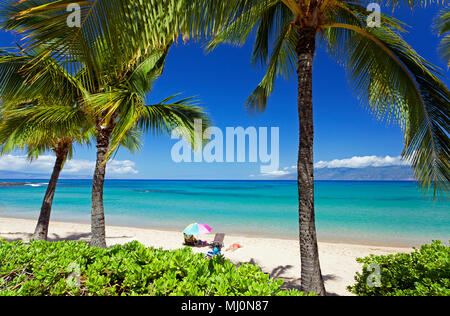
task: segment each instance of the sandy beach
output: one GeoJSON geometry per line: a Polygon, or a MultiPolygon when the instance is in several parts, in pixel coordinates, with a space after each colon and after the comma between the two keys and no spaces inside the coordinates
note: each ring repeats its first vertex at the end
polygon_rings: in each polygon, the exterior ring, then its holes
{"type": "MultiPolygon", "coordinates": [[[[245,262],[256,264],[273,277],[284,279],[286,288],[299,288],[300,266],[298,241],[294,240],[269,238],[250,237],[227,235],[225,239],[225,249],[234,243],[238,243],[244,247],[234,251],[223,251],[224,256],[237,264],[245,262]]],[[[333,243],[327,243],[319,242],[319,249],[321,265],[327,291],[329,295],[350,295],[346,290],[346,286],[354,283],[354,274],[362,269],[355,259],[373,254],[379,255],[411,251],[411,248],[401,248],[333,243]]],[[[180,232],[129,227],[107,226],[107,242],[108,246],[127,243],[136,240],[148,246],[170,250],[182,247],[183,238],[180,232]]],[[[90,224],[59,222],[53,221],[50,226],[49,241],[66,240],[83,240],[88,241],[90,237],[90,224]]],[[[33,232],[36,220],[7,218],[0,218],[0,237],[8,241],[21,240],[27,241],[33,232]]],[[[211,234],[202,236],[202,240],[212,241],[215,235],[211,234]]],[[[206,253],[209,248],[194,248],[194,252],[206,253]]]]}

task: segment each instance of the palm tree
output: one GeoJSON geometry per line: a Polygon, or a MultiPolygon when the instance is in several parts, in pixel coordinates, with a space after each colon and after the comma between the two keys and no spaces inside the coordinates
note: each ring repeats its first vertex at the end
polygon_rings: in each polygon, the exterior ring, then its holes
{"type": "MultiPolygon", "coordinates": [[[[169,97],[157,104],[151,105],[145,105],[145,96],[150,93],[153,81],[161,74],[167,51],[157,52],[139,58],[137,62],[124,73],[110,79],[111,85],[101,88],[99,92],[88,96],[87,101],[95,110],[98,114],[96,119],[97,139],[97,157],[92,194],[92,234],[91,245],[99,247],[106,247],[103,199],[103,188],[106,169],[106,161],[123,138],[124,133],[136,127],[142,130],[149,131],[156,134],[170,134],[175,128],[188,134],[182,135],[193,144],[194,124],[195,120],[201,120],[203,126],[207,126],[209,122],[202,110],[194,105],[194,100],[190,98],[173,101],[176,96],[169,97]]],[[[105,58],[105,63],[110,59],[105,58]]]]}
{"type": "MultiPolygon", "coordinates": [[[[53,170],[43,201],[38,221],[32,238],[36,240],[46,240],[47,238],[52,205],[57,183],[64,164],[67,159],[71,159],[73,152],[73,144],[78,143],[83,144],[89,141],[89,132],[83,130],[83,127],[70,131],[63,129],[55,124],[49,125],[49,123],[40,121],[38,117],[45,111],[44,115],[48,115],[47,111],[51,110],[56,106],[50,105],[29,104],[25,107],[10,111],[3,111],[0,126],[0,138],[1,154],[8,153],[18,149],[26,151],[30,160],[37,158],[42,154],[51,150],[55,154],[56,158],[53,170]]],[[[73,119],[72,114],[67,119],[73,119]]]]}
{"type": "MultiPolygon", "coordinates": [[[[30,160],[37,158],[42,154],[52,150],[56,156],[53,172],[46,191],[39,218],[33,237],[36,240],[47,240],[51,208],[59,175],[67,158],[72,159],[74,143],[90,145],[90,140],[94,135],[94,124],[91,109],[81,106],[85,93],[77,74],[71,75],[55,62],[53,58],[47,57],[38,64],[33,64],[35,54],[29,55],[22,51],[17,53],[6,50],[0,50],[0,73],[2,109],[0,127],[0,135],[1,153],[8,153],[18,149],[25,149],[30,160]],[[33,65],[31,73],[24,69],[33,65]]],[[[120,140],[120,146],[131,152],[139,150],[141,135],[138,129],[129,129],[120,140]]]]}
{"type": "MultiPolygon", "coordinates": [[[[26,51],[39,49],[40,54],[35,57],[35,63],[49,54],[63,66],[67,72],[80,74],[78,78],[84,90],[83,106],[92,113],[95,122],[97,149],[97,160],[94,175],[92,193],[92,231],[91,246],[106,247],[105,232],[105,221],[103,203],[103,189],[107,161],[130,130],[139,129],[159,134],[168,133],[177,128],[188,141],[193,140],[194,124],[195,119],[201,120],[204,127],[210,123],[200,108],[196,107],[192,98],[177,100],[172,96],[154,105],[145,105],[145,95],[150,92],[153,81],[162,73],[165,60],[170,46],[174,40],[172,30],[178,27],[177,17],[166,12],[174,10],[181,12],[176,1],[171,1],[172,6],[160,0],[158,8],[150,4],[139,1],[87,1],[82,4],[83,28],[78,30],[71,29],[67,23],[68,12],[61,10],[72,1],[33,0],[16,3],[6,3],[2,8],[3,28],[27,35],[27,44],[26,51]]],[[[33,72],[41,73],[34,67],[30,67],[33,72]]]]}
{"type": "Polygon", "coordinates": [[[312,82],[313,66],[318,40],[345,70],[357,96],[377,118],[399,122],[405,131],[405,149],[402,156],[411,162],[417,178],[427,191],[433,183],[435,195],[439,190],[447,192],[450,176],[448,159],[449,155],[449,91],[436,75],[436,69],[420,57],[399,35],[404,25],[399,21],[385,14],[381,16],[382,26],[371,28],[367,26],[368,13],[363,1],[331,0],[257,0],[251,1],[241,0],[240,11],[217,35],[208,45],[209,52],[222,42],[237,45],[245,43],[252,32],[256,34],[252,59],[253,63],[265,65],[267,69],[266,75],[246,103],[251,110],[263,111],[273,90],[275,80],[278,75],[289,76],[296,74],[298,85],[299,147],[298,158],[299,232],[301,259],[301,287],[304,292],[314,292],[322,296],[326,294],[320,267],[315,224],[313,139],[314,135],[312,82]]]}
{"type": "Polygon", "coordinates": [[[26,75],[23,71],[23,67],[27,66],[33,57],[22,52],[18,53],[2,50],[0,54],[0,81],[2,85],[0,92],[2,104],[0,123],[0,154],[10,153],[15,150],[25,150],[30,160],[36,159],[42,154],[49,151],[53,151],[56,157],[53,170],[43,201],[38,221],[33,236],[34,240],[47,240],[52,205],[57,183],[65,161],[72,158],[74,143],[85,144],[89,143],[91,125],[88,116],[81,112],[75,99],[68,103],[66,98],[60,98],[61,94],[72,96],[71,90],[74,86],[66,84],[70,82],[71,76],[64,72],[51,58],[47,58],[41,65],[48,68],[41,77],[32,79],[31,74],[26,75]],[[59,117],[57,121],[48,121],[44,122],[43,118],[48,116],[59,117]],[[50,89],[42,90],[49,85],[50,89]]]}
{"type": "Polygon", "coordinates": [[[447,7],[447,10],[443,10],[437,18],[436,24],[436,28],[437,28],[439,32],[439,36],[443,37],[441,41],[440,50],[440,52],[447,64],[450,69],[450,11],[447,7]]]}

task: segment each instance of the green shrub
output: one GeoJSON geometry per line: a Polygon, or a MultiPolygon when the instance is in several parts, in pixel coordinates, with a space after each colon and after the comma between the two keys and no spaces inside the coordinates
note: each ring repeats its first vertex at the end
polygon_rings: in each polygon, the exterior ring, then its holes
{"type": "Polygon", "coordinates": [[[362,273],[357,273],[355,279],[357,284],[348,287],[349,292],[362,296],[450,296],[450,247],[442,244],[440,241],[433,241],[433,243],[428,245],[424,245],[419,249],[415,249],[411,254],[401,254],[382,256],[373,256],[357,259],[358,262],[363,264],[363,269],[362,273]],[[379,265],[381,274],[380,286],[370,287],[367,282],[369,277],[373,271],[369,266],[373,264],[379,265]]]}
{"type": "Polygon", "coordinates": [[[160,249],[147,248],[136,241],[122,246],[118,245],[108,249],[93,248],[84,242],[52,242],[32,241],[29,245],[18,242],[11,243],[0,240],[0,296],[17,295],[25,296],[35,295],[172,295],[193,296],[216,295],[227,296],[232,295],[241,296],[260,295],[264,296],[281,295],[303,295],[295,290],[285,291],[281,289],[283,281],[272,279],[255,265],[245,264],[237,267],[221,256],[206,260],[202,254],[195,254],[188,248],[171,251],[164,251],[160,249]]]}

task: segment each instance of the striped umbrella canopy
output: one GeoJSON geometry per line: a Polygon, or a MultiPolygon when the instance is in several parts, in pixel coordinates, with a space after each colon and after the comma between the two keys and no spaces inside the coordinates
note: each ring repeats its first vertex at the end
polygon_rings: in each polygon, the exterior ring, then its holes
{"type": "Polygon", "coordinates": [[[188,235],[197,235],[206,234],[210,232],[211,232],[212,228],[205,224],[197,223],[192,223],[185,228],[183,232],[184,233],[188,235]]]}

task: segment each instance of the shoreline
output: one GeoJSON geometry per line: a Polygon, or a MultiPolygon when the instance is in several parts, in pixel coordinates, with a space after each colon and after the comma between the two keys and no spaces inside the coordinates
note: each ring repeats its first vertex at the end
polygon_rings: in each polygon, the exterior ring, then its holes
{"type": "MultiPolygon", "coordinates": [[[[424,243],[418,244],[412,242],[408,245],[398,242],[381,242],[358,240],[360,241],[345,240],[336,240],[318,237],[318,242],[321,243],[343,245],[365,246],[372,247],[410,249],[413,247],[419,247],[424,243]]],[[[177,233],[181,233],[179,229],[166,227],[157,227],[141,226],[129,224],[120,225],[115,223],[111,224],[106,223],[108,227],[120,228],[125,229],[125,228],[134,229],[140,229],[165,232],[177,233]]],[[[298,241],[298,238],[293,238],[273,235],[233,233],[225,233],[230,236],[250,238],[273,239],[292,241],[298,241]]],[[[90,221],[76,220],[69,220],[51,219],[51,223],[54,222],[62,224],[71,224],[90,225],[90,221]]],[[[11,216],[0,213],[0,220],[4,219],[23,220],[28,220],[37,222],[37,218],[11,216]]],[[[431,243],[431,239],[430,241],[427,243],[431,243]]]]}
{"type": "MultiPolygon", "coordinates": [[[[223,251],[224,256],[235,264],[248,263],[256,264],[266,273],[270,274],[274,278],[285,280],[284,288],[300,288],[300,257],[298,240],[274,238],[252,237],[230,234],[226,234],[223,251]],[[241,244],[242,248],[232,251],[226,251],[228,247],[235,243],[241,244]]],[[[370,245],[321,242],[319,244],[319,253],[322,271],[328,295],[352,295],[346,291],[346,287],[354,283],[354,277],[356,273],[361,271],[361,265],[356,262],[356,258],[369,256],[370,254],[381,255],[410,252],[412,248],[402,247],[389,247],[370,245]]],[[[124,244],[136,240],[148,247],[161,248],[167,250],[172,250],[183,248],[183,235],[178,231],[163,230],[144,228],[129,227],[106,225],[107,245],[124,244]]],[[[81,223],[52,221],[49,228],[49,241],[70,240],[76,241],[80,240],[89,241],[90,235],[90,225],[81,223]]],[[[36,221],[31,219],[20,219],[8,217],[0,217],[0,237],[8,241],[22,240],[27,242],[33,233],[36,221]]],[[[196,253],[206,254],[210,249],[206,247],[196,247],[191,249],[196,253]]],[[[214,239],[214,234],[201,235],[201,239],[210,242],[214,239]]]]}

